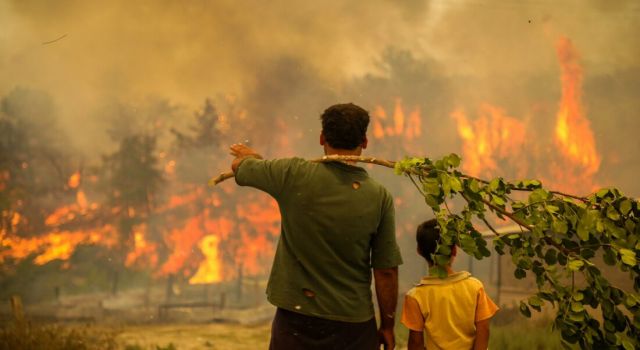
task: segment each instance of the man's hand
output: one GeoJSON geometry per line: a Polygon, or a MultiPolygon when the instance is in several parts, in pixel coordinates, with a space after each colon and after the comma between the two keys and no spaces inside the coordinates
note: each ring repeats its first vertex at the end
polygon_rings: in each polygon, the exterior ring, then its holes
{"type": "Polygon", "coordinates": [[[262,160],[262,156],[255,151],[249,147],[243,144],[239,144],[234,144],[230,146],[230,154],[234,156],[235,158],[232,163],[231,167],[234,173],[235,173],[242,160],[248,157],[254,157],[262,160]]]}
{"type": "Polygon", "coordinates": [[[244,158],[250,156],[256,156],[260,158],[262,157],[255,151],[249,147],[244,144],[240,143],[237,143],[230,146],[230,154],[236,157],[237,158],[244,158]]]}
{"type": "Polygon", "coordinates": [[[378,331],[378,339],[379,345],[382,345],[384,350],[391,350],[395,348],[395,340],[394,331],[393,327],[382,328],[382,326],[378,331]]]}
{"type": "Polygon", "coordinates": [[[393,268],[373,269],[374,280],[375,288],[379,306],[380,314],[380,327],[378,331],[379,344],[384,345],[384,350],[390,350],[395,348],[394,330],[395,320],[395,312],[397,303],[398,287],[398,267],[393,268]]]}

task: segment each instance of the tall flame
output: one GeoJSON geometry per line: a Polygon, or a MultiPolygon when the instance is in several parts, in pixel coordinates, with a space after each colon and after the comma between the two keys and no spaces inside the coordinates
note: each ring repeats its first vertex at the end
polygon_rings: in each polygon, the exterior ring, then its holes
{"type": "Polygon", "coordinates": [[[468,120],[463,110],[457,109],[450,116],[456,121],[459,135],[463,142],[462,151],[464,160],[462,169],[471,175],[491,177],[511,172],[510,177],[534,176],[543,179],[548,185],[561,190],[570,189],[574,191],[593,191],[593,175],[599,170],[600,158],[597,152],[593,133],[581,103],[582,71],[576,50],[570,40],[561,37],[556,46],[561,72],[562,94],[555,123],[553,145],[541,145],[535,142],[543,138],[533,137],[526,123],[511,116],[507,116],[503,110],[486,103],[481,105],[478,118],[473,121],[468,120]],[[533,174],[529,173],[529,168],[534,165],[533,174]],[[548,148],[548,153],[539,152],[548,148]]]}
{"type": "Polygon", "coordinates": [[[579,57],[575,48],[571,41],[566,38],[561,38],[557,44],[557,54],[561,68],[562,96],[558,112],[555,130],[556,142],[564,156],[573,162],[579,164],[587,176],[597,173],[601,161],[596,149],[594,136],[589,121],[585,116],[581,103],[582,69],[579,63],[579,57]]]}

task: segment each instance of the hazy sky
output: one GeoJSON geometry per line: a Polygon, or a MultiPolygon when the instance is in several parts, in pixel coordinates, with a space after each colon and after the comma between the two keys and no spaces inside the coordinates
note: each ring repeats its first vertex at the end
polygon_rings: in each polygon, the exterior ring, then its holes
{"type": "MultiPolygon", "coordinates": [[[[191,113],[208,97],[231,94],[265,113],[308,113],[315,116],[331,99],[361,102],[371,109],[384,90],[390,99],[413,93],[414,103],[439,104],[433,96],[446,86],[446,108],[488,101],[511,109],[510,114],[519,116],[540,100],[559,92],[559,70],[554,45],[559,36],[571,38],[581,57],[585,72],[586,99],[593,97],[593,106],[586,102],[599,142],[625,138],[623,149],[640,148],[637,138],[640,77],[640,5],[637,1],[577,0],[535,0],[327,1],[165,1],[0,0],[0,97],[18,86],[45,91],[52,96],[65,126],[79,146],[86,146],[95,140],[91,133],[100,132],[99,109],[113,101],[136,101],[152,96],[163,98],[191,113]],[[395,76],[389,65],[389,49],[409,55],[410,61],[421,67],[407,77],[395,76]],[[368,81],[390,80],[384,89],[369,90],[368,81]],[[287,102],[287,95],[297,100],[298,104],[287,102]],[[622,130],[605,124],[623,124],[622,130]]],[[[431,120],[450,119],[446,113],[426,117],[431,120]]],[[[638,161],[638,157],[622,156],[622,161],[638,161]]]]}

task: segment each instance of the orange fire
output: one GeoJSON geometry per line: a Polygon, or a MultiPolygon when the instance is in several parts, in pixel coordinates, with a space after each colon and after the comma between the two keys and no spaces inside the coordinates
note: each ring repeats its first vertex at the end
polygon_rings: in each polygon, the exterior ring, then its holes
{"type": "MultiPolygon", "coordinates": [[[[505,160],[510,160],[506,165],[512,167],[514,162],[518,162],[517,155],[521,153],[526,140],[525,124],[517,119],[508,115],[500,108],[487,104],[482,104],[479,110],[479,117],[472,122],[468,120],[464,112],[460,108],[450,115],[457,123],[459,134],[463,142],[463,151],[464,161],[462,165],[464,171],[473,176],[489,176],[504,172],[501,165],[505,160]]],[[[518,164],[522,171],[526,171],[525,164],[518,164]]]]}
{"type": "MultiPolygon", "coordinates": [[[[152,197],[147,206],[121,204],[107,208],[91,201],[90,185],[97,183],[97,176],[84,177],[80,171],[73,172],[66,181],[67,198],[75,199],[49,211],[45,216],[43,232],[31,233],[32,237],[22,237],[18,229],[28,226],[26,218],[16,211],[2,213],[4,221],[9,224],[0,231],[0,262],[30,259],[40,265],[56,260],[69,260],[79,245],[99,245],[112,249],[123,249],[125,267],[139,267],[152,270],[159,276],[177,274],[187,277],[190,283],[213,283],[230,280],[240,275],[261,275],[268,272],[274,249],[274,242],[280,231],[280,218],[277,204],[266,195],[254,192],[239,201],[235,196],[235,186],[224,186],[213,192],[207,189],[205,184],[183,183],[177,170],[190,158],[168,152],[158,152],[159,165],[168,190],[152,197]],[[120,220],[138,223],[122,232],[129,225],[119,225],[120,220]],[[165,247],[169,256],[163,261],[159,261],[165,247]],[[162,225],[150,225],[151,217],[162,225]]],[[[229,139],[239,140],[244,136],[248,122],[245,110],[234,105],[225,113],[221,113],[215,126],[217,132],[229,139]],[[242,136],[231,134],[241,129],[242,136]],[[238,128],[233,123],[242,123],[243,128],[238,128]]],[[[415,112],[408,114],[407,122],[399,105],[394,115],[394,130],[416,136],[416,129],[415,112]]],[[[274,142],[275,152],[283,154],[295,152],[289,138],[283,137],[274,142]]],[[[289,126],[280,118],[274,125],[282,135],[290,135],[289,126]]],[[[211,163],[211,170],[218,171],[229,166],[230,159],[224,158],[223,165],[211,163]]],[[[9,179],[9,172],[0,173],[0,192],[9,179]]],[[[25,162],[23,168],[30,166],[25,162]]]]}
{"type": "Polygon", "coordinates": [[[503,110],[488,104],[480,106],[479,117],[473,121],[469,120],[460,108],[450,115],[456,121],[458,133],[462,140],[463,170],[471,175],[489,177],[508,174],[517,178],[534,176],[543,179],[549,187],[562,190],[581,191],[593,191],[593,175],[599,170],[600,158],[597,152],[594,138],[589,121],[584,115],[581,98],[582,69],[579,63],[576,49],[568,39],[562,37],[557,44],[557,52],[561,70],[562,95],[556,119],[553,145],[541,145],[534,142],[539,138],[533,136],[526,122],[514,117],[507,116],[503,110]],[[548,153],[543,154],[539,149],[549,149],[548,153]],[[529,169],[531,164],[537,165],[536,169],[529,169]]]}
{"type": "Polygon", "coordinates": [[[68,260],[78,245],[83,244],[98,244],[109,247],[114,246],[116,242],[114,234],[116,232],[112,226],[107,225],[96,230],[86,231],[56,231],[36,237],[27,238],[13,237],[4,237],[0,243],[4,247],[9,248],[4,250],[0,250],[0,263],[9,258],[17,260],[20,260],[35,254],[34,263],[38,265],[42,265],[57,259],[62,260],[68,260]]]}
{"type": "Polygon", "coordinates": [[[214,235],[207,235],[200,241],[198,245],[205,257],[204,261],[200,266],[197,271],[189,280],[189,284],[202,284],[218,282],[222,280],[222,277],[218,247],[219,243],[219,238],[214,235]]]}
{"type": "Polygon", "coordinates": [[[579,56],[571,41],[566,38],[561,38],[557,44],[557,54],[561,68],[562,97],[557,115],[555,131],[555,140],[557,146],[566,159],[577,166],[572,174],[563,174],[567,182],[578,182],[589,178],[598,171],[601,160],[596,148],[594,135],[590,127],[590,122],[586,117],[581,102],[581,92],[583,72],[579,60],[579,56]]]}
{"type": "Polygon", "coordinates": [[[166,238],[168,246],[172,248],[172,252],[168,258],[160,268],[160,275],[176,274],[182,271],[188,259],[191,255],[194,247],[205,234],[202,228],[202,213],[189,219],[184,227],[171,230],[166,238]]]}
{"type": "Polygon", "coordinates": [[[77,188],[80,184],[81,178],[80,172],[76,172],[70,176],[67,183],[69,188],[73,189],[77,188]]]}
{"type": "Polygon", "coordinates": [[[147,240],[147,226],[143,224],[133,227],[133,249],[127,255],[125,261],[125,266],[130,267],[134,266],[155,267],[158,261],[157,246],[156,244],[147,240]]]}
{"type": "Polygon", "coordinates": [[[390,118],[384,108],[377,105],[372,113],[372,133],[375,138],[380,139],[384,138],[386,136],[399,136],[409,141],[421,136],[421,124],[420,111],[419,107],[415,107],[407,116],[404,107],[403,108],[401,98],[396,98],[395,105],[393,114],[390,118]]]}

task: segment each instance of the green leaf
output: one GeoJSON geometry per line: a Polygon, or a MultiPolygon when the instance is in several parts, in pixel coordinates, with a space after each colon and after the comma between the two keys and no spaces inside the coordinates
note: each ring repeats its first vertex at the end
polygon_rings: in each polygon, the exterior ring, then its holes
{"type": "Polygon", "coordinates": [[[552,227],[555,232],[562,234],[566,234],[568,230],[568,225],[566,221],[560,220],[554,220],[552,224],[552,227]]]}
{"type": "Polygon", "coordinates": [[[531,203],[535,203],[545,201],[549,196],[549,192],[545,190],[540,188],[533,191],[529,196],[529,202],[531,203]]]}
{"type": "Polygon", "coordinates": [[[460,238],[460,243],[461,247],[465,252],[473,254],[477,247],[474,239],[468,235],[461,235],[460,238]]]}
{"type": "Polygon", "coordinates": [[[544,256],[544,258],[545,262],[549,265],[555,265],[557,262],[556,250],[552,249],[548,249],[550,250],[547,250],[544,256]]]}
{"type": "Polygon", "coordinates": [[[580,292],[574,292],[572,296],[573,300],[578,301],[582,301],[584,298],[584,294],[580,292]]]}
{"type": "Polygon", "coordinates": [[[440,186],[437,180],[435,179],[428,178],[423,180],[423,191],[427,194],[433,195],[436,196],[440,195],[441,191],[440,186]]]}
{"type": "Polygon", "coordinates": [[[492,196],[492,203],[498,206],[504,206],[505,204],[505,200],[498,196],[492,196]]]}
{"type": "Polygon", "coordinates": [[[425,195],[425,201],[427,205],[436,210],[439,208],[439,204],[440,204],[437,198],[431,195],[425,195]]]}
{"type": "Polygon", "coordinates": [[[594,250],[587,248],[585,248],[580,251],[580,255],[583,259],[588,260],[589,260],[595,256],[595,251],[592,251],[594,250]]]}
{"type": "Polygon", "coordinates": [[[454,153],[451,153],[451,154],[446,157],[445,156],[446,161],[450,166],[455,168],[459,166],[461,161],[461,160],[460,156],[454,153]]]}
{"type": "Polygon", "coordinates": [[[558,260],[558,263],[563,266],[567,264],[567,256],[565,254],[561,253],[560,252],[557,256],[558,260]]]}
{"type": "Polygon", "coordinates": [[[520,268],[516,268],[514,272],[514,274],[515,278],[520,279],[522,279],[526,277],[526,271],[520,268]]]}
{"type": "Polygon", "coordinates": [[[594,229],[599,217],[599,212],[596,210],[588,210],[581,216],[579,224],[578,223],[577,234],[581,240],[586,241],[589,239],[590,232],[594,229]]]}
{"type": "Polygon", "coordinates": [[[450,256],[451,252],[451,250],[450,246],[443,244],[439,245],[438,244],[437,253],[438,253],[442,255],[449,256],[450,256]]]}
{"type": "Polygon", "coordinates": [[[530,296],[528,300],[529,305],[538,307],[542,306],[544,302],[543,301],[540,297],[536,296],[530,296]]]}
{"type": "Polygon", "coordinates": [[[581,269],[580,268],[584,266],[584,262],[581,260],[579,260],[569,259],[568,265],[567,265],[569,270],[573,271],[577,271],[581,269]]]}
{"type": "Polygon", "coordinates": [[[605,198],[610,192],[610,190],[606,188],[603,188],[596,192],[596,197],[599,198],[605,198]]]}
{"type": "Polygon", "coordinates": [[[448,256],[437,254],[435,256],[435,261],[437,265],[442,266],[446,266],[450,261],[450,257],[448,256]]]}
{"type": "Polygon", "coordinates": [[[558,212],[560,208],[556,206],[552,205],[548,205],[544,207],[546,208],[546,210],[550,213],[556,213],[558,212]]]}
{"type": "Polygon", "coordinates": [[[625,306],[627,306],[629,308],[634,306],[638,304],[638,301],[636,297],[633,296],[635,295],[629,294],[628,294],[625,300],[625,306]]]}
{"type": "Polygon", "coordinates": [[[519,311],[526,317],[529,318],[531,317],[531,312],[528,306],[522,301],[520,301],[519,311]]]}
{"type": "Polygon", "coordinates": [[[569,319],[570,319],[575,322],[580,322],[584,321],[584,313],[573,313],[569,315],[569,319]]]}
{"type": "Polygon", "coordinates": [[[450,184],[451,190],[455,191],[456,192],[461,192],[462,190],[462,184],[458,177],[450,177],[450,184]]]}
{"type": "Polygon", "coordinates": [[[612,220],[616,221],[620,219],[620,215],[616,209],[612,206],[609,206],[607,209],[607,217],[611,219],[612,220]]]}
{"type": "Polygon", "coordinates": [[[530,189],[535,189],[540,188],[542,184],[539,180],[525,180],[519,181],[515,184],[517,188],[530,189]]]}
{"type": "Polygon", "coordinates": [[[617,260],[617,256],[615,252],[610,248],[605,248],[605,251],[603,257],[604,262],[608,265],[612,266],[616,264],[617,260]]]}
{"type": "Polygon", "coordinates": [[[442,187],[442,191],[443,191],[445,196],[449,196],[451,189],[449,177],[447,174],[441,173],[439,176],[440,182],[442,187]]]}
{"type": "Polygon", "coordinates": [[[636,257],[634,252],[628,249],[623,248],[619,250],[620,256],[621,254],[621,259],[624,264],[631,266],[635,266],[637,262],[636,257]]]}
{"type": "Polygon", "coordinates": [[[623,340],[622,341],[622,346],[623,346],[625,350],[634,350],[635,348],[635,346],[627,339],[623,340]]]}
{"type": "Polygon", "coordinates": [[[492,180],[491,180],[488,186],[488,189],[493,192],[497,191],[499,189],[501,180],[500,178],[496,178],[492,180]]]}
{"type": "Polygon", "coordinates": [[[446,278],[448,274],[447,273],[446,269],[442,266],[440,266],[434,265],[429,268],[429,270],[431,274],[439,277],[440,278],[446,278]]]}
{"type": "Polygon", "coordinates": [[[620,207],[620,211],[623,215],[627,215],[630,211],[632,208],[632,203],[630,200],[626,199],[622,201],[621,200],[619,207],[620,207]]]}
{"type": "Polygon", "coordinates": [[[480,184],[476,179],[472,179],[469,183],[469,188],[472,192],[477,193],[480,191],[480,184]]]}

